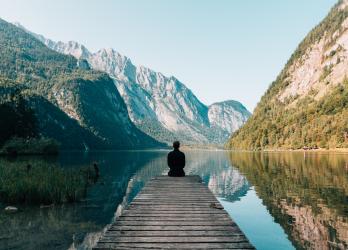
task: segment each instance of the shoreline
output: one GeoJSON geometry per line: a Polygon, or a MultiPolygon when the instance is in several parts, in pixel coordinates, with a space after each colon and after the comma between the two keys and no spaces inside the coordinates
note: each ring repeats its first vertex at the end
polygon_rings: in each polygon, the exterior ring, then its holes
{"type": "Polygon", "coordinates": [[[323,153],[348,153],[348,148],[337,148],[335,149],[297,149],[293,150],[289,149],[272,149],[262,150],[259,152],[305,152],[316,153],[314,152],[323,153]]]}
{"type": "MultiPolygon", "coordinates": [[[[290,153],[294,152],[313,153],[339,153],[348,154],[348,148],[324,149],[276,149],[254,150],[230,149],[225,149],[221,147],[208,147],[196,146],[198,147],[190,146],[186,146],[184,145],[180,148],[183,150],[193,151],[197,150],[206,151],[215,151],[238,152],[252,152],[257,153],[255,152],[266,153],[286,153],[286,152],[290,153]]],[[[61,150],[57,153],[26,153],[28,152],[22,153],[17,153],[16,157],[26,156],[49,157],[56,157],[61,154],[70,153],[84,153],[113,152],[123,152],[127,151],[138,152],[142,152],[165,151],[169,151],[172,149],[169,147],[165,148],[153,148],[143,149],[145,148],[137,149],[119,149],[91,150],[87,151],[81,150],[61,150]]],[[[13,156],[13,155],[0,151],[0,157],[9,157],[13,156]]]]}

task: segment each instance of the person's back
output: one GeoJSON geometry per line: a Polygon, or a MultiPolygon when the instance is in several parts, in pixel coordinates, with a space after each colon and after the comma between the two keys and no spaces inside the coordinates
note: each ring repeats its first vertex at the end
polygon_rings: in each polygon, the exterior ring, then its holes
{"type": "Polygon", "coordinates": [[[175,149],[169,153],[167,157],[167,160],[168,166],[170,169],[169,173],[168,171],[168,176],[176,177],[180,177],[185,176],[184,168],[185,166],[185,154],[179,150],[180,145],[181,144],[177,141],[173,143],[173,147],[175,149]]]}

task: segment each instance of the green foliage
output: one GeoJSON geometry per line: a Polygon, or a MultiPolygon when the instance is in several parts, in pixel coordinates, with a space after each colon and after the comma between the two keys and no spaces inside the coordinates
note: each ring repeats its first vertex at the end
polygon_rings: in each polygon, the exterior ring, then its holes
{"type": "MultiPolygon", "coordinates": [[[[4,118],[0,120],[0,146],[4,144],[7,140],[13,137],[28,138],[37,136],[37,122],[33,110],[29,107],[21,94],[19,89],[17,89],[11,93],[8,101],[4,103],[0,104],[0,117],[4,118]]],[[[4,98],[0,101],[4,101],[7,99],[4,98]]]]}
{"type": "Polygon", "coordinates": [[[309,228],[312,230],[314,224],[316,228],[320,228],[324,234],[327,230],[329,236],[330,229],[337,231],[335,234],[330,234],[331,240],[345,249],[347,248],[347,242],[339,236],[347,230],[342,226],[341,221],[346,221],[348,205],[347,200],[348,189],[347,172],[345,166],[348,160],[347,155],[341,154],[326,154],[306,153],[305,157],[301,152],[281,153],[241,152],[231,152],[230,157],[231,165],[236,167],[248,180],[262,200],[267,209],[282,227],[295,245],[296,249],[303,249],[305,244],[308,246],[304,249],[315,249],[315,240],[308,242],[307,233],[309,228]],[[288,220],[293,218],[300,216],[300,220],[293,223],[288,220]],[[308,221],[311,222],[309,226],[308,221]]]}
{"type": "Polygon", "coordinates": [[[336,88],[328,95],[318,101],[307,99],[301,100],[296,107],[288,108],[281,104],[273,105],[268,105],[269,109],[264,109],[264,113],[255,113],[252,117],[243,127],[234,134],[229,142],[228,147],[235,149],[250,149],[255,150],[281,148],[286,149],[299,149],[306,146],[316,148],[316,147],[325,148],[348,148],[348,141],[345,135],[348,131],[348,83],[344,83],[336,88]]]}
{"type": "Polygon", "coordinates": [[[320,77],[319,81],[323,81],[327,78],[326,77],[330,75],[332,71],[333,65],[329,65],[331,66],[326,66],[324,67],[322,75],[320,77]]]}
{"type": "MultiPolygon", "coordinates": [[[[74,79],[95,80],[106,75],[104,73],[78,68],[77,60],[72,56],[64,55],[56,52],[48,48],[41,42],[29,34],[13,25],[6,22],[0,19],[0,56],[1,60],[0,65],[0,77],[5,77],[12,80],[15,84],[24,85],[31,88],[29,93],[48,94],[53,86],[57,83],[63,84],[74,79]]],[[[0,85],[2,84],[0,79],[0,85]]]]}
{"type": "MultiPolygon", "coordinates": [[[[348,126],[348,81],[345,80],[341,85],[333,89],[323,98],[319,100],[314,100],[308,97],[299,100],[295,105],[290,106],[286,105],[293,100],[288,100],[284,104],[277,100],[277,96],[289,83],[287,79],[289,68],[293,63],[299,60],[311,46],[324,36],[331,37],[336,30],[342,29],[341,24],[348,16],[348,8],[341,10],[336,5],[325,19],[316,27],[311,32],[301,43],[290,59],[285,67],[275,81],[271,85],[259,102],[252,116],[243,127],[234,133],[229,141],[226,145],[226,148],[255,150],[284,148],[285,149],[299,149],[303,147],[339,148],[348,146],[346,134],[348,126]]],[[[322,82],[331,73],[332,65],[325,68],[321,78],[322,82]]]]}
{"type": "Polygon", "coordinates": [[[348,205],[345,200],[348,189],[347,173],[344,167],[347,160],[347,155],[313,154],[307,154],[307,157],[303,157],[303,153],[299,152],[283,153],[244,152],[243,152],[230,152],[230,158],[231,164],[239,169],[257,189],[257,191],[262,191],[263,198],[276,200],[289,199],[289,194],[295,196],[294,201],[298,198],[302,200],[304,204],[312,206],[317,211],[318,201],[325,202],[328,206],[339,210],[335,211],[343,215],[348,205]],[[335,192],[323,192],[331,189],[330,188],[336,188],[335,192]]]}
{"type": "Polygon", "coordinates": [[[138,126],[143,132],[149,135],[150,135],[157,140],[163,142],[167,142],[165,143],[170,144],[176,140],[178,140],[174,134],[170,131],[166,129],[157,122],[153,120],[144,118],[138,126]]]}
{"type": "Polygon", "coordinates": [[[66,170],[51,164],[46,164],[43,162],[33,162],[29,161],[21,166],[17,162],[12,163],[7,161],[0,161],[0,201],[12,204],[20,203],[33,204],[46,204],[72,202],[78,201],[85,197],[89,185],[93,183],[96,177],[93,169],[89,167],[78,169],[70,169],[66,170]]]}
{"type": "Polygon", "coordinates": [[[33,155],[34,154],[51,155],[58,154],[59,150],[59,146],[58,142],[53,139],[49,138],[23,138],[13,137],[5,143],[0,151],[0,154],[29,154],[33,155]]]}
{"type": "MultiPolygon", "coordinates": [[[[26,102],[27,106],[32,108],[37,119],[37,128],[38,136],[54,138],[59,141],[64,149],[73,149],[84,150],[88,148],[101,149],[122,149],[126,148],[159,146],[160,144],[150,137],[142,133],[132,125],[127,114],[127,109],[113,81],[107,74],[89,69],[85,67],[79,67],[77,61],[74,57],[58,53],[48,48],[36,38],[15,26],[0,19],[0,104],[6,103],[1,118],[10,113],[15,106],[10,94],[18,89],[21,95],[26,102]]],[[[17,118],[12,118],[4,122],[10,135],[0,139],[0,145],[13,136],[22,137],[32,137],[32,135],[23,136],[11,131],[12,125],[17,118]]],[[[22,123],[30,130],[30,123],[26,117],[22,123]]]]}

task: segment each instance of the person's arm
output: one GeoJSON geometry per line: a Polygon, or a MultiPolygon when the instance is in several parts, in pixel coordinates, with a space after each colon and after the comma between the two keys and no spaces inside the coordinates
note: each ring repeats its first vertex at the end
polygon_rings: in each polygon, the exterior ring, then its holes
{"type": "Polygon", "coordinates": [[[170,157],[170,153],[168,153],[167,158],[167,164],[170,169],[171,162],[170,157]]]}
{"type": "Polygon", "coordinates": [[[186,163],[185,154],[183,152],[183,169],[185,167],[186,163]]]}

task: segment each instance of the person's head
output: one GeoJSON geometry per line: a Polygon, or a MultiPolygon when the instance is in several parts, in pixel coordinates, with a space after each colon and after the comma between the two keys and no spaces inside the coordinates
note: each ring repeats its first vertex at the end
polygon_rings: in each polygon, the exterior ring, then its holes
{"type": "Polygon", "coordinates": [[[174,141],[173,144],[173,148],[175,149],[179,149],[180,145],[180,142],[178,141],[174,141]]]}

